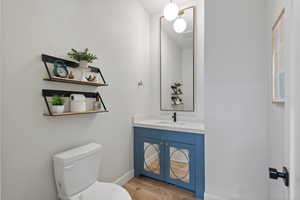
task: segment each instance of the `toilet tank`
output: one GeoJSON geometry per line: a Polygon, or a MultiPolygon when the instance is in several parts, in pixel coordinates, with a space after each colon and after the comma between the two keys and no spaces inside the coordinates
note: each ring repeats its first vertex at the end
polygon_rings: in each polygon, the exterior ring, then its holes
{"type": "Polygon", "coordinates": [[[102,146],[98,144],[92,143],[87,145],[76,148],[57,154],[53,156],[54,164],[54,171],[56,184],[58,192],[60,198],[64,199],[71,196],[77,194],[90,186],[97,181],[98,170],[101,158],[101,152],[102,146]]]}

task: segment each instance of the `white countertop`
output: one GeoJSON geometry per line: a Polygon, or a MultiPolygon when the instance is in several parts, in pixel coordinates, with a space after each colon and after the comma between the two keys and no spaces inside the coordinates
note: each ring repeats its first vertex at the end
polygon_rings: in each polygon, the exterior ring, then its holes
{"type": "Polygon", "coordinates": [[[185,132],[203,134],[205,134],[205,128],[204,124],[199,122],[179,121],[175,123],[175,122],[167,120],[155,119],[134,119],[133,124],[134,127],[150,128],[154,129],[167,130],[185,132]]]}

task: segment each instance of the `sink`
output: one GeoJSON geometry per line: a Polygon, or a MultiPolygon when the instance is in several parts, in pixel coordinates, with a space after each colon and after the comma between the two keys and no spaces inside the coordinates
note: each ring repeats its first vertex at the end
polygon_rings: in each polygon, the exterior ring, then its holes
{"type": "Polygon", "coordinates": [[[149,119],[136,120],[132,123],[134,123],[134,127],[138,127],[164,130],[179,131],[191,133],[195,133],[204,134],[204,128],[205,128],[203,123],[191,121],[184,121],[174,122],[170,119],[153,119],[149,118],[149,119]]]}
{"type": "Polygon", "coordinates": [[[157,123],[157,124],[166,125],[185,125],[185,123],[184,122],[180,122],[166,121],[160,121],[158,122],[157,123]]]}

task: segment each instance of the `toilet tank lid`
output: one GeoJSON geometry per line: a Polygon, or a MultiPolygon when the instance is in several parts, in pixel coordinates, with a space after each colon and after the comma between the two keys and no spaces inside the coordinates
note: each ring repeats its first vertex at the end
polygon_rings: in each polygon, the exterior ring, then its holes
{"type": "Polygon", "coordinates": [[[100,150],[102,147],[102,145],[94,143],[91,143],[86,145],[72,149],[66,151],[55,155],[53,156],[53,160],[61,163],[66,164],[73,161],[81,159],[95,153],[95,152],[100,151],[100,150]]]}

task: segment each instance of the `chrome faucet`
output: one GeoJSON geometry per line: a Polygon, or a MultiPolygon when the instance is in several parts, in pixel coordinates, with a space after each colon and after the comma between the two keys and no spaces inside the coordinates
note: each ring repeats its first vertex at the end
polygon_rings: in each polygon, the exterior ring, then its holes
{"type": "Polygon", "coordinates": [[[174,112],[172,117],[175,124],[177,121],[177,114],[178,113],[174,112]]]}

